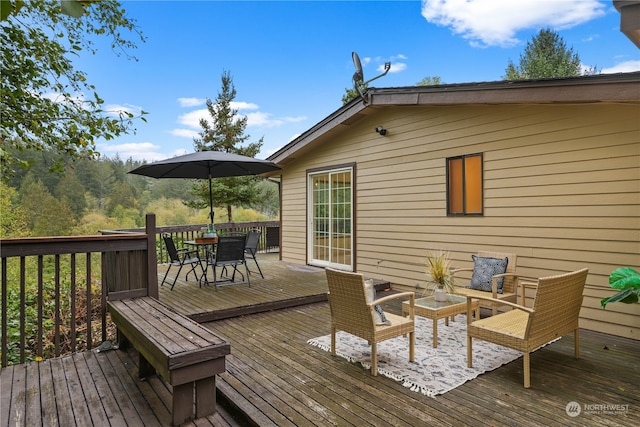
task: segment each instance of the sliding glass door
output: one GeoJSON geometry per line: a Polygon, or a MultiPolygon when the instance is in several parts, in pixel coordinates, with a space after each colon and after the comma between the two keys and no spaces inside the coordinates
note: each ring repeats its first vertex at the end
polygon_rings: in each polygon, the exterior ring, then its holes
{"type": "Polygon", "coordinates": [[[337,267],[351,270],[353,265],[352,236],[353,213],[352,168],[339,169],[308,174],[309,191],[308,210],[309,225],[308,230],[308,263],[323,266],[337,267]]]}

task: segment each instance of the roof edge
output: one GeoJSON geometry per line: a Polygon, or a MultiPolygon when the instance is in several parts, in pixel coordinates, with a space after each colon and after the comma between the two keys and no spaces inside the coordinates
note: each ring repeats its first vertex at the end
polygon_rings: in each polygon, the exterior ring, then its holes
{"type": "Polygon", "coordinates": [[[349,125],[381,108],[390,106],[427,105],[517,104],[574,103],[627,102],[640,102],[640,71],[630,73],[604,74],[562,78],[447,84],[428,86],[393,87],[385,88],[369,88],[366,93],[367,105],[358,97],[337,110],[274,153],[265,159],[282,165],[292,159],[297,152],[319,137],[335,130],[340,125],[349,125]]]}

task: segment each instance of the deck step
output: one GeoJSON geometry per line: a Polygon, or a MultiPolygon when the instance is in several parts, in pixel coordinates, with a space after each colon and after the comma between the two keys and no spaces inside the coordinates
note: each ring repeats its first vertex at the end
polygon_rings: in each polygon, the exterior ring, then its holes
{"type": "Polygon", "coordinates": [[[186,316],[199,323],[203,323],[236,317],[293,307],[327,301],[327,293],[321,293],[319,294],[309,295],[282,300],[251,304],[241,306],[198,313],[190,313],[186,316]]]}

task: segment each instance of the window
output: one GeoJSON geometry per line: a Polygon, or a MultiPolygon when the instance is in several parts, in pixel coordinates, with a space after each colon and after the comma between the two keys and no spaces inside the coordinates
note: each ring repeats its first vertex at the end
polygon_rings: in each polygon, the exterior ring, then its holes
{"type": "Polygon", "coordinates": [[[447,215],[483,215],[483,156],[481,153],[447,158],[447,215]]]}

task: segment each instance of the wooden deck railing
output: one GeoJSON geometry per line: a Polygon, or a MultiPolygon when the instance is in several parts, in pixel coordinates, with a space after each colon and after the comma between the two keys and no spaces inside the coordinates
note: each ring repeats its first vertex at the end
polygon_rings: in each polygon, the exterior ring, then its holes
{"type": "Polygon", "coordinates": [[[156,248],[155,216],[151,214],[147,216],[146,229],[136,233],[90,236],[0,239],[1,280],[1,366],[52,357],[71,352],[91,349],[111,336],[106,308],[107,293],[112,292],[139,290],[157,298],[158,290],[156,251],[148,248],[156,248]]]}
{"type": "MultiPolygon", "coordinates": [[[[239,232],[247,232],[252,229],[260,229],[262,232],[259,247],[259,251],[270,251],[279,250],[280,242],[280,221],[259,221],[257,222],[227,223],[214,224],[216,229],[221,234],[228,231],[239,232]]],[[[157,258],[159,263],[164,263],[168,262],[168,255],[162,241],[161,234],[166,233],[171,234],[174,240],[180,248],[185,240],[193,240],[201,229],[207,224],[190,224],[188,225],[160,226],[156,228],[157,258]]],[[[113,234],[120,234],[124,232],[131,233],[139,233],[145,231],[141,229],[134,228],[130,229],[110,230],[101,230],[101,233],[106,235],[113,234]]]]}

